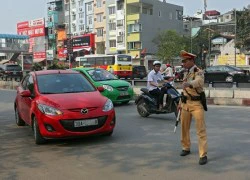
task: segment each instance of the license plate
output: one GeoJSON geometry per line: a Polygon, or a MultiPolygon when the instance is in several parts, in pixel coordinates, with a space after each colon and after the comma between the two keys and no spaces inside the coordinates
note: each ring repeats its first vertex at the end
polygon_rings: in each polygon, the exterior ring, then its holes
{"type": "Polygon", "coordinates": [[[82,127],[89,126],[98,125],[98,119],[92,119],[88,120],[82,120],[74,121],[74,127],[82,127]]]}
{"type": "Polygon", "coordinates": [[[129,95],[127,91],[123,91],[125,92],[120,92],[120,96],[124,96],[129,95]]]}

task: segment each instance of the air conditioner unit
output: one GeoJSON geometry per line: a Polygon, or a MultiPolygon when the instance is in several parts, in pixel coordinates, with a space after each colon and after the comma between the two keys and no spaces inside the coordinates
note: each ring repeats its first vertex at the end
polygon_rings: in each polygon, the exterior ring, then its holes
{"type": "Polygon", "coordinates": [[[82,11],[82,8],[79,8],[79,11],[82,11]]]}
{"type": "Polygon", "coordinates": [[[83,20],[79,20],[80,23],[83,23],[83,20]]]}
{"type": "Polygon", "coordinates": [[[77,36],[78,36],[78,33],[75,33],[72,35],[77,36]]]}
{"type": "Polygon", "coordinates": [[[76,26],[76,24],[74,23],[72,23],[72,26],[76,26]]]}
{"type": "Polygon", "coordinates": [[[72,13],[74,16],[76,14],[73,10],[72,13]]]}
{"type": "Polygon", "coordinates": [[[72,0],[70,1],[74,3],[75,1],[76,0],[72,0]]]}
{"type": "Polygon", "coordinates": [[[119,35],[123,35],[123,32],[119,32],[119,35]]]}
{"type": "Polygon", "coordinates": [[[109,23],[112,23],[113,21],[114,20],[109,20],[109,23]]]}

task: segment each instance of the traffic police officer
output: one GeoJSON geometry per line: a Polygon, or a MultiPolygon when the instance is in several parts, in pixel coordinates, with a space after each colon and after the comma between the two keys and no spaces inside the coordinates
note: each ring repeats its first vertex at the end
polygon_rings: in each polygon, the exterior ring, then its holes
{"type": "Polygon", "coordinates": [[[200,159],[198,164],[203,165],[207,163],[207,142],[206,127],[204,119],[204,110],[203,106],[201,102],[200,94],[203,90],[204,82],[204,76],[203,71],[198,68],[195,64],[195,59],[196,55],[187,52],[183,50],[180,52],[180,56],[183,58],[182,62],[184,67],[187,71],[185,72],[182,86],[183,88],[181,107],[181,138],[182,150],[179,156],[185,156],[190,154],[190,148],[191,144],[190,139],[190,130],[191,120],[194,116],[196,126],[196,130],[198,138],[199,154],[200,159]]]}

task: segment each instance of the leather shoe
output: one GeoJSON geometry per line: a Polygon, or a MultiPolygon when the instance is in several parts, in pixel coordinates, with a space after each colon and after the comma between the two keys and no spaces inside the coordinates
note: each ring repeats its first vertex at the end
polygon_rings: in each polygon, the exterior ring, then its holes
{"type": "Polygon", "coordinates": [[[180,154],[180,156],[185,156],[190,154],[190,150],[182,150],[180,154]]]}
{"type": "Polygon", "coordinates": [[[205,157],[201,157],[199,161],[200,166],[201,165],[205,165],[207,162],[207,156],[203,156],[205,157]]]}

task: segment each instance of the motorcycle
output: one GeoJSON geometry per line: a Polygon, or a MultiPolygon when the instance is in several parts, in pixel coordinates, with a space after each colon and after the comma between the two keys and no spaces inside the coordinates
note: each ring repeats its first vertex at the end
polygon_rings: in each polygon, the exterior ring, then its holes
{"type": "Polygon", "coordinates": [[[142,88],[140,89],[142,93],[139,95],[135,101],[137,108],[138,113],[143,117],[147,117],[151,114],[160,114],[175,113],[176,118],[178,115],[178,108],[179,101],[181,97],[181,94],[177,91],[175,87],[173,87],[170,83],[166,83],[165,82],[164,87],[167,87],[167,89],[165,93],[166,95],[164,96],[165,104],[163,107],[162,111],[159,111],[157,107],[157,102],[156,98],[149,93],[147,88],[142,88]]]}

